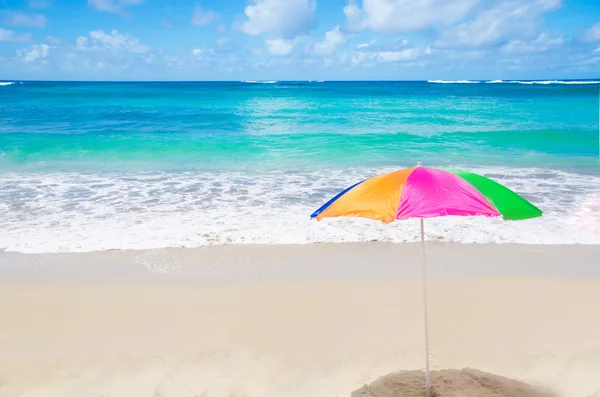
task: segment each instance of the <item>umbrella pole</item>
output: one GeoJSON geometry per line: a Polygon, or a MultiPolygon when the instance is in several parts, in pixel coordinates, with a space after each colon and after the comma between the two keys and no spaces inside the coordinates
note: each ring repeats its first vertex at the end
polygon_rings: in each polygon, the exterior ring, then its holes
{"type": "Polygon", "coordinates": [[[420,222],[421,252],[422,258],[422,278],[423,294],[424,316],[425,345],[426,375],[426,397],[430,397],[430,378],[429,355],[428,323],[427,296],[427,282],[426,259],[425,255],[424,234],[424,221],[421,217],[420,222]]]}

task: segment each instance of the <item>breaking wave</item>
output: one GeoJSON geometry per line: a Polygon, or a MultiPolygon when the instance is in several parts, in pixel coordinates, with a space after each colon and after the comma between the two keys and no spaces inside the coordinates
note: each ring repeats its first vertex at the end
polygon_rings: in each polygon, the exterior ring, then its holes
{"type": "Polygon", "coordinates": [[[558,84],[573,85],[577,85],[600,84],[600,81],[596,80],[511,80],[507,81],[501,80],[482,80],[484,81],[476,80],[427,80],[428,83],[458,84],[466,84],[489,83],[519,84],[531,85],[535,84],[544,85],[558,84]]]}

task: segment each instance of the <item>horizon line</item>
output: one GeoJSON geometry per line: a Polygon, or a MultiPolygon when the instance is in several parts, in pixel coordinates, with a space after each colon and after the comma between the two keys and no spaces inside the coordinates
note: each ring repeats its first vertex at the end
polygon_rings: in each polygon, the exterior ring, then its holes
{"type": "Polygon", "coordinates": [[[442,81],[447,82],[470,81],[474,82],[481,81],[568,81],[600,81],[600,77],[594,78],[582,78],[576,79],[570,78],[566,79],[562,78],[530,79],[495,79],[491,78],[485,79],[431,79],[403,80],[399,79],[395,80],[378,80],[374,79],[360,80],[317,79],[303,80],[290,80],[254,79],[216,80],[88,80],[44,79],[40,80],[36,79],[0,79],[0,82],[77,82],[130,83],[161,83],[159,82],[172,83],[178,82],[185,83],[208,83],[231,82],[271,82],[275,83],[280,82],[425,82],[442,81]]]}

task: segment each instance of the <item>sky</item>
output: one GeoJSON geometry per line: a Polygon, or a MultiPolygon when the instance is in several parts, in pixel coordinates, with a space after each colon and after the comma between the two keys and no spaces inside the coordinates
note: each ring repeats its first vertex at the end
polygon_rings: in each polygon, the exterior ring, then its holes
{"type": "Polygon", "coordinates": [[[200,0],[0,0],[0,80],[344,80],[571,79],[600,78],[600,0],[200,0]]]}

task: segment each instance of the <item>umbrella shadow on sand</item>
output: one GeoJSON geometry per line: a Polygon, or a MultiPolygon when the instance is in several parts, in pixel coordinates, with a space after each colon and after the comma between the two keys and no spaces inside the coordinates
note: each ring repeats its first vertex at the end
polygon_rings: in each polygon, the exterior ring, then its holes
{"type": "MultiPolygon", "coordinates": [[[[431,397],[437,397],[557,397],[555,394],[519,381],[473,369],[465,368],[461,370],[455,369],[449,369],[431,372],[431,397]]],[[[351,397],[425,397],[425,371],[399,371],[381,377],[370,384],[352,392],[351,397]]]]}

